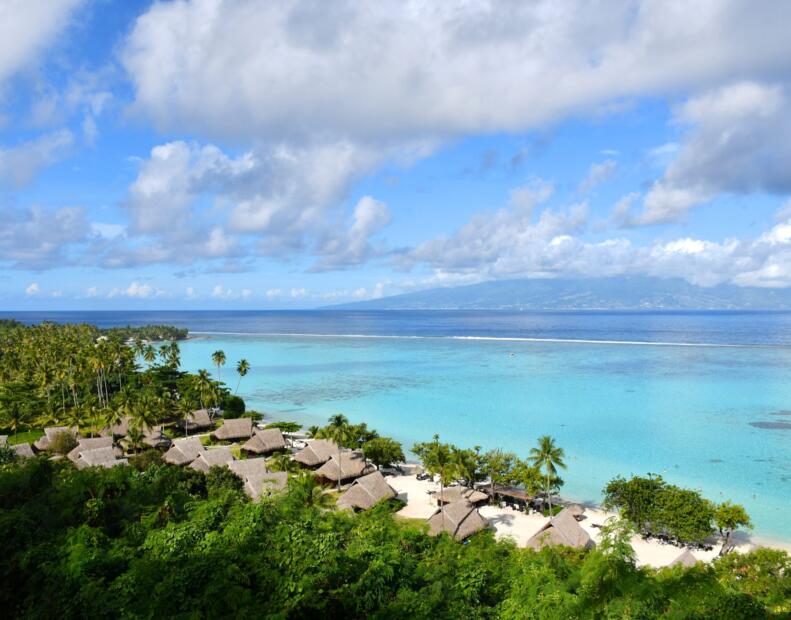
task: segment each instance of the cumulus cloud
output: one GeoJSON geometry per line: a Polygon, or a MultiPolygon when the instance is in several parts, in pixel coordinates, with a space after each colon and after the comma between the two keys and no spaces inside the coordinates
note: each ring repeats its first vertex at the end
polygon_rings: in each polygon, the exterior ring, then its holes
{"type": "Polygon", "coordinates": [[[591,165],[587,175],[580,185],[579,190],[580,193],[587,193],[597,186],[611,178],[617,170],[617,161],[609,159],[602,162],[591,165]]]}
{"type": "Polygon", "coordinates": [[[16,188],[29,184],[41,169],[62,159],[68,153],[74,142],[73,134],[68,130],[64,129],[43,135],[14,147],[8,148],[0,148],[0,183],[16,188]]]}
{"type": "Polygon", "coordinates": [[[80,207],[65,207],[53,210],[45,209],[36,204],[26,209],[8,208],[0,210],[0,221],[4,222],[0,230],[0,261],[10,263],[11,267],[35,270],[47,269],[72,263],[72,250],[88,242],[90,228],[85,216],[85,210],[80,207]]]}
{"type": "Polygon", "coordinates": [[[335,2],[316,11],[310,2],[195,1],[154,5],[136,21],[121,56],[135,88],[135,108],[167,130],[190,128],[223,137],[305,140],[317,134],[342,137],[362,142],[464,133],[522,130],[587,106],[691,84],[726,79],[748,72],[761,73],[789,70],[783,59],[791,56],[791,45],[784,26],[791,20],[791,6],[772,2],[759,11],[748,1],[696,3],[693,7],[676,3],[617,1],[593,5],[551,0],[526,3],[484,0],[462,3],[431,3],[391,0],[373,3],[335,2]]]}
{"type": "Polygon", "coordinates": [[[351,224],[348,229],[339,234],[334,234],[325,239],[317,251],[325,257],[312,269],[316,271],[324,271],[362,264],[375,255],[381,254],[384,249],[375,247],[371,242],[371,237],[380,232],[391,221],[391,215],[385,203],[376,200],[370,196],[365,196],[360,199],[355,207],[351,224]]]}
{"type": "Polygon", "coordinates": [[[21,2],[5,2],[0,4],[0,86],[7,79],[16,73],[29,67],[44,50],[55,41],[59,33],[68,25],[70,17],[78,6],[83,4],[83,0],[25,0],[21,2]]]}
{"type": "Polygon", "coordinates": [[[108,293],[107,297],[112,298],[120,296],[131,298],[146,299],[156,295],[160,296],[165,292],[154,288],[150,283],[142,283],[134,280],[126,289],[114,288],[108,293]]]}
{"type": "Polygon", "coordinates": [[[676,111],[675,121],[690,128],[678,148],[676,156],[645,197],[642,212],[635,220],[635,224],[653,224],[681,219],[694,207],[722,193],[748,194],[758,192],[785,194],[791,193],[791,169],[786,163],[791,160],[791,100],[787,89],[779,85],[769,85],[752,82],[739,82],[691,98],[676,111]]]}
{"type": "Polygon", "coordinates": [[[25,290],[25,292],[28,297],[34,296],[40,293],[40,288],[37,282],[32,282],[25,290]]]}

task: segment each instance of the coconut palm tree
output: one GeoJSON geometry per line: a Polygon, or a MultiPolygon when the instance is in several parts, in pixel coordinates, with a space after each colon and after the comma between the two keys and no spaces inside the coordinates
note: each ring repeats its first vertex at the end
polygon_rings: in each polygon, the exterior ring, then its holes
{"type": "Polygon", "coordinates": [[[565,454],[563,449],[556,445],[555,440],[549,436],[541,436],[538,441],[538,446],[531,449],[529,459],[532,464],[543,471],[545,480],[545,490],[549,508],[550,519],[552,515],[551,493],[552,489],[551,485],[553,478],[557,478],[557,472],[558,468],[565,469],[566,465],[564,461],[565,454]]]}
{"type": "Polygon", "coordinates": [[[329,418],[329,424],[323,429],[322,436],[335,442],[338,448],[338,465],[339,469],[338,482],[338,492],[341,488],[342,471],[341,464],[341,458],[342,448],[347,447],[351,440],[351,431],[349,421],[343,414],[335,414],[329,418]]]}
{"type": "Polygon", "coordinates": [[[292,459],[290,454],[284,453],[273,455],[268,464],[268,468],[273,471],[288,472],[294,472],[297,470],[298,466],[297,462],[292,459]]]}
{"type": "Polygon", "coordinates": [[[444,488],[446,483],[450,481],[457,471],[458,463],[454,456],[455,449],[451,445],[440,443],[438,434],[435,434],[431,442],[427,443],[417,444],[413,447],[413,452],[419,455],[424,467],[432,476],[439,475],[440,491],[440,509],[441,519],[444,529],[444,488]]]}
{"type": "Polygon", "coordinates": [[[221,367],[226,363],[226,356],[223,350],[216,350],[212,355],[212,359],[213,363],[217,366],[218,374],[218,381],[222,380],[220,375],[221,367]]]}
{"type": "Polygon", "coordinates": [[[155,362],[157,356],[157,352],[154,346],[150,344],[145,346],[143,353],[143,358],[146,363],[150,366],[155,362]]]}
{"type": "Polygon", "coordinates": [[[325,493],[323,488],[319,485],[312,473],[305,472],[300,475],[289,478],[288,483],[288,493],[290,498],[299,505],[307,507],[328,508],[332,507],[333,503],[333,499],[330,494],[325,493]]]}
{"type": "Polygon", "coordinates": [[[250,369],[250,365],[248,361],[244,358],[238,361],[236,368],[239,378],[236,389],[234,393],[235,394],[238,392],[239,386],[242,378],[247,374],[250,369]]]}

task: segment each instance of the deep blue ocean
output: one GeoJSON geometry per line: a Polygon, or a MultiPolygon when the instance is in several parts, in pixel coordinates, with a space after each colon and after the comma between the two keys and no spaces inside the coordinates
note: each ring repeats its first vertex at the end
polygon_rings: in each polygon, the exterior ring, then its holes
{"type": "Polygon", "coordinates": [[[409,445],[439,433],[442,439],[462,446],[501,447],[526,456],[539,435],[552,434],[567,453],[564,495],[582,501],[600,502],[602,486],[614,475],[660,473],[674,483],[701,489],[712,500],[732,499],[748,507],[759,535],[791,542],[791,312],[531,312],[445,311],[154,311],[146,312],[78,312],[0,313],[0,317],[26,321],[88,322],[101,326],[165,323],[189,328],[193,338],[181,344],[184,369],[212,368],[211,352],[223,348],[229,361],[220,378],[246,398],[248,405],[274,418],[322,424],[330,414],[341,412],[409,445]],[[248,358],[253,370],[240,381],[234,370],[236,359],[248,358]]]}

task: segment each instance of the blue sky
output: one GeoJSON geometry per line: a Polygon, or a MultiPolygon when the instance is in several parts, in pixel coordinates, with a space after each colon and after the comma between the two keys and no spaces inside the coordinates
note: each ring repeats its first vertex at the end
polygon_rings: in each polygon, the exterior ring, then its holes
{"type": "Polygon", "coordinates": [[[606,3],[474,1],[461,3],[198,0],[160,3],[100,0],[0,0],[0,307],[7,309],[309,307],[500,278],[646,275],[683,278],[698,285],[791,286],[791,40],[785,31],[791,12],[789,3],[611,1],[606,3]]]}

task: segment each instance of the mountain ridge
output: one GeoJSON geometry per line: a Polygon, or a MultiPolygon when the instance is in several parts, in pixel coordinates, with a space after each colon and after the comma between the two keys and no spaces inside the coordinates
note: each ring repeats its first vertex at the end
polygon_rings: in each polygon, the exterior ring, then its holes
{"type": "Polygon", "coordinates": [[[745,287],[723,284],[712,287],[704,287],[691,284],[680,278],[667,279],[643,276],[573,279],[519,279],[490,281],[463,286],[434,288],[370,300],[326,306],[333,309],[410,310],[702,310],[791,310],[791,289],[745,287]]]}

